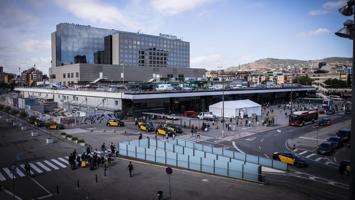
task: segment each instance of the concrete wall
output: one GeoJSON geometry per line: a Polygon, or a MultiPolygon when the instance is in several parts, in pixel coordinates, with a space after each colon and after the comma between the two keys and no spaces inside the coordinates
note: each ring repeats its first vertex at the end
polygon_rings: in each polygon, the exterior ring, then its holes
{"type": "Polygon", "coordinates": [[[50,75],[55,73],[56,77],[54,81],[54,82],[61,83],[66,83],[63,85],[68,85],[68,81],[69,82],[79,83],[78,82],[81,76],[81,73],[79,64],[74,64],[72,65],[68,65],[53,67],[50,68],[50,75]],[[67,76],[68,72],[69,74],[73,73],[73,78],[67,76]],[[64,79],[63,76],[64,72],[66,75],[66,77],[64,79]],[[76,77],[76,73],[79,73],[79,77],[76,77]]]}
{"type": "Polygon", "coordinates": [[[117,33],[112,35],[112,64],[118,64],[120,63],[119,56],[119,48],[120,50],[119,45],[120,45],[119,40],[119,34],[117,33]]]}

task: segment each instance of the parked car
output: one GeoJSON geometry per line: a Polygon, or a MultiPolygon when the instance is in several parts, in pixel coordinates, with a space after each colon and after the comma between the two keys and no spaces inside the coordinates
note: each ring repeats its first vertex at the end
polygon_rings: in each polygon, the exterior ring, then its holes
{"type": "Polygon", "coordinates": [[[108,127],[116,127],[121,126],[119,127],[124,126],[124,122],[120,120],[114,119],[110,119],[112,120],[108,120],[106,124],[108,127]]]}
{"type": "Polygon", "coordinates": [[[292,165],[299,167],[304,167],[308,166],[308,165],[304,159],[300,156],[296,154],[293,152],[283,152],[285,153],[274,152],[272,156],[273,159],[287,164],[292,165]]]}
{"type": "Polygon", "coordinates": [[[324,142],[320,144],[317,150],[317,153],[321,155],[330,155],[334,153],[335,151],[335,147],[333,143],[329,142],[324,142]]]}
{"type": "Polygon", "coordinates": [[[172,129],[172,130],[179,134],[183,133],[183,131],[181,127],[181,126],[174,124],[170,124],[166,126],[172,129]]]}
{"type": "Polygon", "coordinates": [[[350,161],[348,160],[344,160],[340,162],[338,169],[339,173],[347,175],[350,175],[351,169],[350,161]]]}
{"type": "Polygon", "coordinates": [[[138,122],[138,129],[143,130],[141,131],[154,132],[155,130],[154,126],[152,122],[138,122]]]}
{"type": "Polygon", "coordinates": [[[339,148],[343,146],[343,143],[341,142],[341,138],[337,136],[332,136],[328,138],[327,139],[326,141],[331,143],[337,148],[339,148]]]}
{"type": "Polygon", "coordinates": [[[166,119],[171,120],[177,120],[177,116],[174,114],[170,114],[172,115],[168,115],[167,114],[166,119]]]}
{"type": "Polygon", "coordinates": [[[47,128],[53,130],[64,129],[64,125],[62,124],[57,123],[53,122],[51,124],[50,122],[47,126],[47,128]]]}
{"type": "Polygon", "coordinates": [[[202,120],[215,120],[216,118],[215,114],[214,116],[212,112],[202,112],[198,114],[197,117],[198,118],[202,120]]]}
{"type": "Polygon", "coordinates": [[[194,111],[184,111],[184,116],[187,117],[195,118],[196,116],[196,112],[194,111]]]}
{"type": "Polygon", "coordinates": [[[171,129],[167,127],[159,126],[158,126],[156,130],[156,133],[159,135],[165,136],[167,133],[169,136],[173,136],[174,133],[175,135],[175,132],[171,129]]]}
{"type": "Polygon", "coordinates": [[[331,115],[335,114],[335,110],[333,109],[329,109],[331,110],[327,110],[326,113],[327,115],[331,115]]]}
{"type": "Polygon", "coordinates": [[[163,91],[174,90],[174,87],[170,84],[158,84],[155,89],[157,90],[155,91],[163,91]]]}
{"type": "Polygon", "coordinates": [[[319,119],[318,124],[320,126],[327,126],[331,125],[331,123],[330,118],[326,117],[319,119]]]}
{"type": "Polygon", "coordinates": [[[336,134],[337,136],[341,138],[341,140],[343,143],[349,141],[350,139],[351,133],[351,129],[347,128],[343,128],[339,130],[336,134]]]}

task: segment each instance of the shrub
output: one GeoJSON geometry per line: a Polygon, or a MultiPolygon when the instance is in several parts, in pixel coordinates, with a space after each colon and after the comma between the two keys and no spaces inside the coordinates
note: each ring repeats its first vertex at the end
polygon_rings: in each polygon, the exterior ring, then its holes
{"type": "Polygon", "coordinates": [[[72,137],[73,142],[74,141],[78,140],[78,138],[76,137],[72,137]]]}
{"type": "Polygon", "coordinates": [[[63,136],[68,135],[64,132],[59,133],[63,136]]]}
{"type": "Polygon", "coordinates": [[[82,139],[80,139],[79,138],[78,143],[84,143],[86,142],[82,139]]]}
{"type": "Polygon", "coordinates": [[[72,138],[72,135],[68,135],[70,134],[66,135],[66,138],[72,138]]]}
{"type": "Polygon", "coordinates": [[[21,118],[25,118],[29,115],[25,112],[23,111],[21,113],[20,111],[20,116],[21,118]]]}

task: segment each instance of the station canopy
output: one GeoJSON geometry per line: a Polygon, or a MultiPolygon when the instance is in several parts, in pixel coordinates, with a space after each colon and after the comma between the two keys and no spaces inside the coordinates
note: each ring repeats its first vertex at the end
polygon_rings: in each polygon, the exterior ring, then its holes
{"type": "MultiPolygon", "coordinates": [[[[254,115],[261,116],[261,105],[252,101],[248,99],[244,100],[226,101],[224,101],[224,117],[229,118],[237,117],[238,116],[242,118],[247,117],[245,116],[251,117],[254,115]]],[[[223,101],[220,101],[219,103],[213,104],[209,106],[209,111],[211,112],[218,117],[222,117],[222,113],[223,101]]]]}

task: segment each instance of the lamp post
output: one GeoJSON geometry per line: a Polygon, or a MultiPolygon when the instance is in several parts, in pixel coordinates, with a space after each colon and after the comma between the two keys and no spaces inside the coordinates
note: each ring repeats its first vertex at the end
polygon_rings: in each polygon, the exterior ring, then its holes
{"type": "MultiPolygon", "coordinates": [[[[224,117],[224,94],[225,86],[223,76],[221,77],[222,79],[222,114],[221,112],[222,116],[222,137],[224,137],[225,120],[224,117]]],[[[217,68],[221,69],[223,67],[221,66],[217,68]]]]}
{"type": "MultiPolygon", "coordinates": [[[[353,70],[355,65],[355,38],[354,23],[355,19],[354,10],[355,10],[354,5],[354,0],[348,0],[348,1],[345,6],[339,9],[339,11],[342,15],[346,16],[350,16],[354,15],[353,17],[354,21],[350,20],[345,21],[344,26],[343,28],[342,28],[337,32],[335,34],[340,37],[347,38],[353,40],[353,47],[352,68],[352,101],[351,134],[351,142],[350,140],[351,147],[354,148],[355,146],[355,122],[353,121],[355,118],[355,74],[353,70]]],[[[349,199],[353,200],[354,198],[355,200],[355,175],[354,171],[355,165],[355,152],[352,148],[350,159],[351,163],[351,170],[352,168],[350,183],[350,190],[349,199]]]]}

